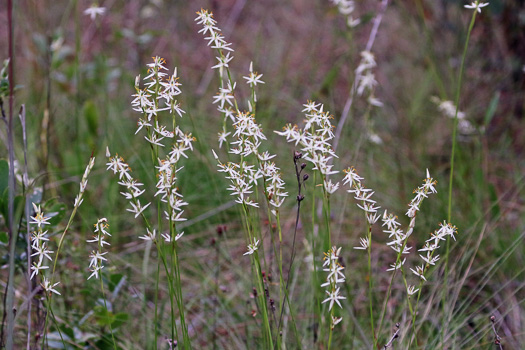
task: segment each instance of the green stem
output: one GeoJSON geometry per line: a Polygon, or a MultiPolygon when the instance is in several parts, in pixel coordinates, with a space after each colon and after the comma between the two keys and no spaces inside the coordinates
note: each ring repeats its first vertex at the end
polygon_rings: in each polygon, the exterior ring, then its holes
{"type": "Polygon", "coordinates": [[[373,292],[372,294],[373,288],[372,276],[371,257],[371,236],[372,228],[370,224],[367,224],[368,227],[367,230],[368,247],[367,252],[368,258],[367,265],[369,288],[368,287],[369,305],[370,319],[371,329],[373,337],[374,349],[378,348],[377,347],[377,342],[378,338],[376,335],[374,327],[375,322],[373,312],[373,292]]]}
{"type": "MultiPolygon", "coordinates": [[[[454,165],[457,141],[458,116],[460,95],[468,45],[470,40],[470,36],[474,25],[477,12],[478,11],[474,10],[467,33],[467,36],[463,50],[455,97],[455,104],[456,108],[454,120],[452,139],[452,145],[450,167],[449,185],[448,194],[448,199],[447,222],[451,222],[452,212],[452,199],[453,187],[454,165]]],[[[448,265],[450,249],[450,244],[447,239],[444,266],[445,271],[444,276],[444,285],[441,302],[443,310],[443,315],[447,314],[446,309],[446,301],[448,293],[448,287],[449,265],[448,265]]],[[[448,317],[444,316],[442,321],[441,334],[441,349],[444,349],[444,339],[447,328],[447,323],[448,317]]],[[[477,0],[476,4],[480,1],[477,0]]]]}

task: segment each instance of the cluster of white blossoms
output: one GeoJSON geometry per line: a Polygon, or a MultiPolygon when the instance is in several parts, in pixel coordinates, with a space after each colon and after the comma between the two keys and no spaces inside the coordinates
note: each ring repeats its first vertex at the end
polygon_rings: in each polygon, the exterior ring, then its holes
{"type": "MultiPolygon", "coordinates": [[[[216,26],[217,21],[213,19],[213,13],[203,9],[197,12],[196,23],[202,27],[198,32],[203,34],[208,42],[207,45],[217,50],[218,55],[216,58],[219,62],[211,68],[218,69],[221,81],[218,94],[214,98],[213,104],[217,104],[218,111],[222,113],[224,117],[223,129],[218,135],[220,147],[222,147],[222,143],[227,141],[226,137],[231,133],[227,132],[225,123],[227,119],[234,121],[236,108],[234,110],[234,90],[236,87],[236,83],[230,80],[231,76],[223,73],[229,69],[229,63],[234,57],[230,55],[234,51],[231,47],[231,43],[226,42],[224,37],[221,33],[221,29],[216,26]]],[[[255,75],[253,82],[254,84],[261,83],[260,76],[255,75]]]]}
{"type": "MultiPolygon", "coordinates": [[[[196,140],[191,133],[184,133],[175,123],[176,116],[182,117],[185,112],[182,108],[177,96],[181,94],[176,68],[171,76],[162,71],[167,70],[164,58],[154,57],[152,63],[148,64],[148,75],[143,79],[146,81],[144,89],[140,89],[140,77],[137,77],[135,83],[136,93],[131,104],[134,110],[144,115],[139,119],[136,133],[144,129],[146,133],[145,139],[150,143],[157,158],[157,179],[155,196],[159,196],[161,202],[166,203],[165,218],[171,222],[186,221],[182,216],[184,212],[183,207],[187,205],[177,187],[177,172],[183,168],[178,166],[178,162],[183,158],[188,158],[187,153],[193,151],[193,144],[196,140]],[[165,111],[171,114],[171,123],[175,128],[171,130],[160,122],[159,113],[165,111]],[[160,155],[160,149],[166,149],[166,154],[163,159],[160,155]],[[165,140],[169,141],[170,149],[164,144],[165,140]]],[[[128,164],[116,154],[114,157],[110,157],[107,169],[119,174],[120,184],[126,188],[128,192],[120,192],[129,201],[132,208],[127,210],[135,214],[136,219],[151,203],[143,205],[139,198],[145,191],[141,188],[143,184],[134,179],[130,174],[131,170],[128,164]]],[[[175,238],[167,234],[160,235],[168,242],[179,239],[183,233],[179,233],[175,238]]],[[[140,238],[155,240],[155,229],[140,238]]]]}
{"type": "Polygon", "coordinates": [[[437,193],[435,186],[438,182],[432,178],[429,173],[428,168],[426,171],[426,177],[422,184],[412,192],[416,194],[409,204],[409,208],[406,215],[414,221],[416,214],[420,207],[423,200],[428,197],[428,194],[433,194],[437,193]]]}
{"type": "MultiPolygon", "coordinates": [[[[446,100],[441,100],[437,97],[432,97],[431,99],[437,106],[439,111],[444,115],[449,118],[454,119],[456,116],[456,107],[452,101],[446,100]]],[[[463,135],[471,135],[475,132],[475,128],[470,121],[466,118],[466,114],[463,112],[458,110],[457,113],[458,124],[458,128],[459,132],[463,135]]]]}
{"type": "Polygon", "coordinates": [[[252,102],[248,101],[249,111],[241,112],[238,108],[234,92],[237,84],[231,80],[231,74],[224,74],[224,70],[230,69],[228,64],[233,58],[230,54],[233,50],[220,33],[220,29],[216,26],[217,22],[213,18],[213,14],[205,9],[197,12],[196,22],[203,27],[199,32],[207,36],[208,45],[217,50],[219,63],[211,68],[220,70],[221,86],[219,92],[214,98],[213,103],[218,105],[219,112],[223,113],[225,120],[231,120],[235,131],[231,133],[226,131],[226,123],[223,123],[223,128],[219,135],[219,148],[225,142],[230,146],[229,153],[241,157],[239,162],[222,163],[214,151],[214,155],[218,163],[219,171],[227,174],[226,178],[230,180],[231,184],[228,188],[236,197],[236,202],[255,207],[260,205],[249,197],[253,193],[253,189],[261,178],[264,183],[264,192],[269,204],[275,208],[279,208],[288,194],[284,190],[284,182],[281,177],[280,169],[270,160],[276,156],[260,149],[262,141],[267,140],[260,125],[256,121],[253,112],[254,106],[251,104],[257,101],[255,90],[256,84],[265,84],[261,79],[262,75],[253,70],[253,63],[250,63],[249,75],[243,77],[252,90],[252,102]],[[227,51],[226,56],[223,50],[227,51]]]}
{"type": "Polygon", "coordinates": [[[228,63],[234,58],[229,54],[234,51],[231,47],[231,43],[226,42],[224,37],[221,33],[221,31],[216,25],[217,21],[213,19],[213,14],[207,10],[202,9],[196,13],[198,15],[195,19],[198,25],[202,25],[203,28],[198,31],[204,35],[209,35],[204,39],[208,41],[208,46],[218,50],[220,57],[216,57],[218,61],[217,65],[213,66],[214,69],[218,69],[222,78],[223,75],[223,69],[228,67],[228,63]],[[227,51],[226,55],[223,54],[223,50],[227,51]]]}
{"type": "Polygon", "coordinates": [[[98,279],[102,269],[104,268],[103,262],[108,260],[104,256],[108,252],[103,252],[104,246],[110,244],[105,240],[106,236],[111,236],[107,230],[110,227],[106,218],[100,218],[94,226],[95,227],[94,232],[95,234],[93,238],[86,241],[89,243],[97,243],[97,249],[92,251],[89,256],[90,260],[89,267],[91,274],[88,278],[88,280],[93,277],[98,279]]]}
{"type": "Polygon", "coordinates": [[[400,228],[400,224],[396,221],[397,217],[392,214],[388,214],[385,210],[382,220],[387,229],[382,231],[389,235],[389,239],[392,239],[386,244],[389,246],[396,252],[398,253],[398,257],[395,263],[390,267],[394,270],[399,269],[404,262],[399,259],[402,254],[409,254],[412,247],[407,244],[407,240],[413,232],[415,226],[417,213],[424,199],[428,197],[428,194],[438,193],[434,187],[438,182],[431,178],[427,168],[426,174],[426,178],[421,186],[420,186],[413,191],[415,195],[409,204],[409,208],[405,214],[410,218],[410,222],[407,231],[405,232],[400,228]]]}
{"type": "MultiPolygon", "coordinates": [[[[328,274],[325,282],[321,284],[322,289],[326,287],[326,292],[328,296],[322,303],[329,302],[329,310],[331,310],[335,302],[341,309],[342,306],[339,300],[346,299],[344,296],[340,295],[340,287],[337,285],[345,282],[345,277],[342,271],[344,268],[339,262],[341,247],[338,248],[334,246],[328,252],[324,253],[323,271],[327,272],[328,274]]],[[[331,329],[343,319],[332,316],[331,329]]]]}
{"type": "Polygon", "coordinates": [[[330,0],[332,4],[338,7],[338,11],[347,18],[347,25],[352,28],[357,26],[360,22],[360,18],[354,18],[353,15],[352,15],[355,9],[355,1],[351,0],[330,0]]]}
{"type": "Polygon", "coordinates": [[[332,159],[337,157],[332,147],[331,142],[334,138],[333,127],[330,120],[333,118],[328,111],[324,113],[322,104],[318,104],[313,101],[307,101],[303,110],[306,118],[304,127],[301,129],[296,125],[288,124],[283,127],[283,131],[275,131],[278,135],[285,136],[288,142],[295,142],[295,146],[300,145],[304,159],[310,162],[314,165],[313,170],[319,170],[323,179],[323,188],[329,194],[334,193],[339,187],[339,182],[334,183],[327,177],[340,171],[333,170],[332,159]]]}
{"type": "Polygon", "coordinates": [[[224,164],[219,160],[218,156],[214,154],[218,163],[219,171],[227,174],[226,178],[230,180],[231,184],[228,188],[232,195],[237,196],[236,202],[240,204],[244,204],[258,208],[259,204],[250,198],[254,185],[256,186],[261,178],[264,180],[265,189],[265,195],[270,205],[275,208],[279,208],[288,194],[284,189],[285,184],[281,177],[280,169],[270,160],[275,156],[266,151],[261,153],[258,149],[261,143],[254,134],[260,134],[259,139],[266,139],[259,126],[255,128],[245,128],[243,123],[239,123],[242,119],[250,124],[254,124],[253,114],[240,112],[236,124],[238,127],[236,131],[243,130],[232,145],[237,147],[231,149],[230,153],[241,155],[241,160],[239,163],[231,162],[224,164]],[[257,160],[257,165],[251,164],[244,160],[246,156],[254,154],[257,160]]]}
{"type": "Polygon", "coordinates": [[[136,219],[151,203],[149,202],[145,205],[142,204],[139,197],[146,191],[140,188],[144,185],[143,184],[134,179],[131,174],[131,169],[124,159],[117,154],[114,156],[109,158],[109,162],[107,164],[107,170],[111,170],[115,174],[119,174],[119,180],[118,184],[126,188],[128,192],[119,192],[129,201],[132,208],[126,210],[135,214],[136,219]]]}
{"type": "Polygon", "coordinates": [[[144,89],[140,89],[140,76],[137,76],[135,83],[136,94],[131,95],[135,98],[130,102],[134,110],[141,113],[145,116],[138,119],[136,134],[142,129],[145,128],[147,132],[145,139],[154,146],[165,147],[161,142],[164,138],[172,139],[176,136],[174,131],[168,131],[166,127],[160,124],[158,120],[158,113],[164,111],[168,111],[181,117],[185,111],[181,109],[181,105],[177,98],[181,91],[179,87],[182,85],[178,82],[177,71],[176,67],[171,77],[166,72],[162,72],[168,69],[164,66],[165,60],[159,57],[153,57],[153,62],[148,64],[148,75],[142,80],[146,81],[144,89]]]}
{"type": "Polygon", "coordinates": [[[426,240],[425,244],[422,249],[417,250],[425,255],[419,254],[424,263],[420,266],[416,266],[415,270],[411,268],[410,270],[417,276],[422,280],[427,281],[424,275],[425,273],[431,265],[435,265],[439,260],[439,255],[434,255],[434,253],[439,247],[440,241],[446,241],[447,237],[452,237],[455,241],[455,234],[457,234],[457,229],[454,225],[444,222],[439,224],[440,228],[432,233],[431,232],[430,238],[426,240]]]}
{"type": "Polygon", "coordinates": [[[288,194],[284,189],[285,184],[281,177],[280,169],[271,160],[276,156],[266,151],[260,151],[261,140],[267,139],[262,130],[262,127],[257,123],[253,114],[249,112],[239,112],[236,116],[234,124],[235,132],[233,136],[236,140],[231,143],[230,153],[241,156],[241,159],[245,159],[252,155],[256,157],[256,164],[250,165],[245,164],[242,168],[241,177],[236,179],[230,179],[237,184],[236,188],[240,188],[252,185],[257,185],[259,179],[263,179],[265,194],[270,204],[275,208],[279,208],[288,194]]]}
{"type": "Polygon", "coordinates": [[[367,101],[371,106],[382,107],[383,103],[378,99],[374,96],[375,88],[378,83],[375,79],[375,74],[374,76],[373,70],[377,65],[375,58],[373,53],[369,51],[361,51],[361,59],[359,64],[355,71],[356,77],[357,95],[362,96],[366,91],[368,95],[367,101]]]}
{"type": "MultiPolygon", "coordinates": [[[[343,180],[343,184],[347,184],[351,188],[347,191],[350,193],[353,193],[355,199],[361,202],[361,204],[357,204],[358,207],[365,212],[368,224],[371,226],[377,222],[379,217],[378,211],[380,207],[376,205],[376,201],[371,199],[371,198],[374,193],[372,190],[365,187],[362,182],[363,178],[357,174],[355,167],[351,167],[342,171],[346,174],[343,180]]],[[[356,248],[359,249],[367,249],[367,247],[363,248],[356,248]]]]}
{"type": "Polygon", "coordinates": [[[259,152],[260,140],[266,140],[261,128],[255,122],[253,115],[248,112],[244,113],[240,112],[236,121],[236,141],[232,142],[230,152],[241,156],[240,163],[230,162],[223,164],[215,153],[214,155],[218,163],[219,171],[227,174],[226,178],[230,180],[231,184],[228,188],[232,195],[238,196],[235,201],[240,204],[244,204],[258,208],[259,204],[250,198],[250,194],[253,193],[253,187],[257,185],[259,180],[262,178],[265,186],[264,191],[269,204],[275,208],[279,208],[288,194],[284,188],[285,183],[282,179],[280,170],[273,162],[269,161],[276,156],[266,152],[259,152]],[[250,164],[244,159],[253,154],[256,158],[257,164],[250,164]]]}
{"type": "MultiPolygon", "coordinates": [[[[55,288],[60,282],[53,283],[44,276],[43,271],[49,269],[49,266],[45,264],[46,259],[52,261],[51,254],[55,252],[50,250],[48,246],[49,238],[47,238],[47,231],[43,230],[44,225],[48,225],[50,217],[46,217],[42,211],[40,206],[32,202],[35,213],[35,216],[32,216],[29,224],[37,224],[37,230],[32,233],[31,240],[32,241],[31,246],[34,253],[30,255],[35,258],[30,269],[31,271],[30,279],[32,279],[38,275],[42,276],[41,286],[46,292],[51,293],[60,294],[55,288]]],[[[75,198],[74,203],[74,208],[75,210],[79,208],[83,201],[83,195],[87,187],[88,181],[88,177],[94,165],[95,157],[91,157],[89,162],[81,179],[79,192],[75,198]]]]}
{"type": "Polygon", "coordinates": [[[55,251],[51,251],[48,246],[49,238],[47,238],[47,231],[43,230],[44,225],[50,224],[48,221],[51,217],[46,217],[42,211],[40,206],[32,203],[36,215],[31,217],[32,221],[28,224],[37,224],[37,230],[32,233],[31,239],[32,243],[31,246],[34,253],[30,255],[34,257],[31,269],[30,279],[32,279],[38,275],[42,275],[42,281],[41,285],[45,291],[60,294],[55,288],[60,282],[52,284],[43,274],[43,271],[50,268],[46,263],[46,259],[52,261],[51,254],[55,251]]]}

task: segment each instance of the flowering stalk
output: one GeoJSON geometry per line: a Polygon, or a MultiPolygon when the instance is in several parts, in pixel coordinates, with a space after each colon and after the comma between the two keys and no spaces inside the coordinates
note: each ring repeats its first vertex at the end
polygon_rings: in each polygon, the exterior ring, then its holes
{"type": "MultiPolygon", "coordinates": [[[[407,293],[413,294],[418,291],[416,304],[412,312],[412,333],[410,338],[409,349],[413,341],[417,342],[417,333],[415,323],[419,302],[423,285],[427,280],[425,276],[431,265],[434,266],[439,260],[439,255],[434,255],[435,251],[439,248],[440,241],[450,241],[446,238],[451,237],[455,240],[455,236],[457,233],[457,228],[451,224],[444,221],[442,225],[440,222],[440,228],[432,233],[422,249],[419,249],[420,252],[426,252],[426,255],[419,255],[424,262],[424,264],[416,267],[416,270],[410,269],[414,274],[420,278],[419,286],[417,290],[412,289],[411,291],[407,290],[407,293]]],[[[410,299],[408,301],[409,305],[411,304],[410,299]]]]}
{"type": "MultiPolygon", "coordinates": [[[[260,269],[260,259],[256,248],[262,239],[261,234],[253,222],[258,212],[255,208],[259,208],[257,191],[254,199],[250,197],[258,186],[259,178],[263,183],[263,190],[268,212],[268,220],[273,248],[278,259],[278,265],[280,280],[280,293],[284,292],[287,300],[287,291],[282,289],[284,284],[282,268],[282,234],[280,225],[279,208],[288,194],[284,190],[284,182],[281,178],[280,169],[270,160],[276,156],[259,150],[260,145],[266,138],[260,126],[256,123],[255,116],[257,98],[255,87],[259,84],[265,84],[261,79],[262,75],[253,70],[253,62],[249,68],[249,75],[244,77],[251,91],[247,112],[241,112],[234,91],[236,84],[232,79],[228,63],[234,58],[230,55],[233,50],[220,33],[212,14],[206,10],[197,11],[196,23],[204,27],[198,31],[204,35],[208,34],[208,45],[217,50],[219,63],[211,68],[219,70],[220,86],[219,92],[212,102],[218,104],[218,110],[224,115],[222,132],[219,133],[219,148],[225,142],[229,147],[229,153],[238,156],[241,160],[234,162],[222,163],[214,151],[214,156],[218,162],[219,172],[225,172],[232,185],[228,188],[236,198],[236,202],[241,204],[247,236],[248,250],[246,254],[252,256],[252,264],[257,281],[259,301],[262,311],[266,337],[269,346],[273,347],[272,334],[268,316],[268,306],[265,299],[264,278],[260,269]],[[279,255],[276,251],[273,226],[272,213],[276,218],[279,235],[279,255]],[[235,130],[233,134],[226,129],[226,120],[231,120],[235,130]],[[228,136],[234,139],[228,142],[228,136]]],[[[280,336],[278,336],[277,349],[281,348],[280,336]]],[[[281,302],[281,315],[284,306],[281,302]]],[[[273,311],[273,305],[270,300],[271,307],[273,311]]]]}
{"type": "MultiPolygon", "coordinates": [[[[338,171],[333,170],[332,159],[337,157],[331,145],[334,136],[331,121],[332,117],[329,112],[325,112],[322,104],[312,101],[308,101],[304,105],[305,123],[302,129],[296,125],[288,124],[283,127],[283,131],[274,131],[280,135],[286,137],[288,142],[295,142],[296,147],[300,145],[301,157],[313,164],[313,170],[317,170],[314,174],[314,184],[316,184],[317,177],[317,173],[319,173],[323,194],[323,211],[325,227],[325,233],[323,243],[322,241],[323,250],[326,251],[332,246],[330,223],[330,197],[339,187],[339,183],[333,183],[329,176],[338,173],[338,171]]],[[[312,212],[312,261],[315,262],[316,250],[315,236],[313,232],[315,228],[315,191],[314,194],[312,212]]],[[[317,271],[314,262],[314,269],[312,282],[314,291],[318,291],[317,276],[317,271]]],[[[314,296],[315,302],[317,304],[316,317],[321,317],[320,304],[315,293],[314,296]]]]}
{"type": "MultiPolygon", "coordinates": [[[[65,236],[69,229],[72,223],[78,209],[83,201],[83,195],[87,187],[88,177],[94,165],[95,157],[91,157],[81,180],[79,192],[75,198],[74,203],[74,207],[67,224],[60,238],[56,252],[50,279],[46,287],[53,288],[60,282],[54,282],[54,278],[59,254],[63,244],[65,236]]],[[[49,311],[46,315],[44,323],[44,335],[42,341],[44,347],[47,331],[48,317],[50,313],[53,317],[52,308],[52,293],[46,296],[47,300],[47,306],[49,311]]],[[[39,218],[43,218],[43,215],[40,210],[40,207],[35,207],[36,215],[34,219],[38,226],[39,218]]],[[[49,291],[59,294],[51,290],[49,291]]]]}
{"type": "Polygon", "coordinates": [[[333,150],[330,142],[334,139],[333,128],[330,119],[334,118],[327,112],[323,112],[324,106],[313,101],[307,101],[303,110],[306,118],[304,127],[301,129],[296,125],[288,124],[283,127],[283,131],[274,131],[280,135],[286,137],[288,142],[295,142],[295,145],[301,145],[301,151],[305,160],[313,164],[313,170],[317,170],[321,177],[323,192],[323,203],[327,234],[327,238],[323,244],[327,251],[331,245],[331,238],[329,220],[330,216],[329,209],[329,198],[339,187],[339,183],[333,183],[328,177],[339,172],[332,169],[331,160],[338,157],[333,150]]]}
{"type": "MultiPolygon", "coordinates": [[[[407,245],[408,239],[414,231],[417,214],[424,200],[428,195],[437,193],[435,186],[437,183],[430,175],[427,168],[426,178],[422,184],[412,192],[416,194],[409,204],[409,208],[406,214],[410,220],[409,225],[405,233],[400,227],[400,223],[396,221],[398,217],[385,211],[382,218],[383,224],[387,228],[382,231],[389,236],[392,240],[386,244],[397,253],[395,262],[386,271],[392,271],[391,278],[383,305],[378,330],[378,335],[380,334],[386,312],[386,307],[391,294],[391,290],[393,282],[398,270],[401,270],[403,280],[407,294],[409,300],[412,295],[421,290],[412,285],[408,285],[404,268],[406,260],[401,256],[409,254],[412,247],[407,245]]],[[[408,304],[411,314],[413,311],[412,306],[410,300],[408,304]]]]}
{"type": "Polygon", "coordinates": [[[35,216],[30,218],[34,221],[30,221],[29,224],[37,224],[37,231],[33,232],[31,239],[32,240],[31,249],[36,252],[30,255],[34,257],[31,271],[30,280],[37,276],[40,276],[42,281],[41,286],[45,292],[46,304],[48,309],[46,315],[44,329],[43,343],[42,344],[44,347],[47,334],[46,330],[47,328],[47,320],[48,314],[51,314],[60,336],[62,342],[65,346],[64,340],[55,318],[52,310],[51,297],[53,293],[58,295],[62,295],[56,288],[60,282],[53,283],[44,275],[44,271],[49,269],[49,266],[45,264],[45,259],[52,261],[51,255],[54,251],[49,250],[47,244],[49,240],[47,237],[47,231],[43,231],[43,226],[49,224],[50,217],[46,217],[39,206],[33,203],[33,207],[35,212],[35,216]]]}
{"type": "MultiPolygon", "coordinates": [[[[204,38],[208,41],[208,46],[216,50],[218,54],[218,63],[211,68],[219,71],[220,85],[219,92],[214,98],[213,104],[217,103],[217,109],[223,116],[222,131],[218,134],[220,148],[223,142],[227,142],[226,137],[232,133],[228,132],[226,124],[228,120],[234,121],[234,114],[240,110],[236,101],[234,91],[236,84],[231,77],[229,67],[229,63],[234,57],[230,55],[234,51],[231,47],[231,43],[226,42],[224,37],[221,33],[221,29],[216,26],[217,22],[213,17],[213,14],[207,10],[201,9],[197,14],[196,23],[203,26],[198,32],[209,36],[204,38]]],[[[255,86],[257,82],[257,76],[253,83],[255,86]]]]}
{"type": "Polygon", "coordinates": [[[358,247],[354,247],[354,249],[367,251],[367,260],[369,288],[368,287],[369,299],[369,306],[371,329],[373,335],[374,347],[377,347],[377,335],[374,328],[375,324],[373,310],[373,294],[372,296],[373,284],[371,258],[372,226],[377,222],[378,218],[377,210],[381,207],[375,206],[376,201],[372,200],[371,198],[374,193],[371,189],[365,188],[362,183],[363,178],[358,175],[354,167],[343,170],[346,174],[343,183],[348,184],[351,189],[347,192],[353,193],[355,199],[362,203],[357,205],[360,209],[364,211],[367,224],[366,234],[365,238],[360,238],[361,245],[358,247]]]}
{"type": "MultiPolygon", "coordinates": [[[[452,219],[452,197],[453,185],[454,167],[457,139],[459,104],[461,88],[466,58],[466,55],[471,33],[474,25],[477,13],[481,13],[481,8],[489,5],[489,3],[484,3],[479,0],[471,2],[471,5],[465,5],[465,8],[474,9],[469,26],[462,55],[461,63],[459,72],[455,97],[455,103],[456,108],[452,136],[452,143],[448,195],[448,212],[447,219],[450,223],[452,219]]],[[[444,285],[441,302],[445,312],[445,305],[446,305],[449,268],[448,263],[450,248],[449,241],[447,241],[444,266],[445,264],[444,285]]],[[[442,349],[444,349],[444,340],[447,329],[448,318],[444,316],[441,331],[441,339],[442,349]]]]}
{"type": "MultiPolygon", "coordinates": [[[[169,228],[167,233],[159,233],[163,241],[171,247],[171,265],[169,262],[156,236],[156,230],[150,224],[143,212],[151,203],[143,205],[138,198],[146,191],[140,188],[144,185],[136,180],[130,175],[131,170],[129,166],[122,158],[117,155],[109,159],[108,166],[115,174],[119,173],[120,184],[128,190],[120,193],[129,201],[132,209],[126,209],[137,216],[141,216],[147,228],[147,235],[139,238],[155,243],[168,278],[171,310],[171,343],[177,343],[178,331],[176,326],[174,301],[176,301],[180,317],[184,348],[191,348],[185,317],[177,242],[185,232],[177,232],[176,223],[187,219],[183,217],[184,207],[189,204],[184,201],[177,184],[177,172],[183,168],[178,166],[181,158],[188,158],[187,152],[193,151],[193,142],[197,140],[189,133],[183,132],[177,125],[176,116],[182,117],[185,112],[181,107],[178,96],[181,92],[176,68],[171,76],[166,73],[165,60],[159,57],[153,57],[153,62],[148,64],[148,74],[144,79],[146,88],[140,89],[140,77],[136,77],[135,84],[136,93],[131,104],[134,110],[142,114],[138,121],[136,134],[144,129],[146,133],[145,140],[149,143],[155,177],[158,179],[154,196],[158,198],[157,203],[158,231],[162,232],[163,212],[169,228]],[[159,114],[166,111],[171,114],[171,130],[162,124],[159,114]],[[166,148],[165,140],[171,140],[171,149],[164,152],[166,148]],[[160,153],[166,153],[163,158],[160,153]]],[[[145,253],[145,260],[149,254],[148,248],[145,253]]]]}
{"type": "Polygon", "coordinates": [[[111,321],[109,319],[109,311],[107,305],[105,293],[103,284],[102,271],[104,267],[103,263],[108,260],[103,256],[107,254],[107,252],[103,252],[104,245],[110,245],[110,243],[105,240],[106,236],[111,236],[107,230],[109,226],[106,218],[101,218],[95,223],[95,234],[92,240],[87,240],[88,243],[97,243],[97,249],[92,251],[89,256],[90,258],[89,269],[92,273],[87,279],[94,277],[98,280],[100,276],[100,285],[105,307],[107,313],[109,326],[112,338],[114,350],[118,349],[117,348],[111,321]]]}
{"type": "Polygon", "coordinates": [[[335,302],[341,309],[342,306],[339,300],[347,299],[339,294],[340,288],[336,285],[345,282],[345,277],[342,271],[345,268],[339,263],[341,247],[338,248],[334,246],[324,254],[323,271],[328,272],[325,283],[321,284],[321,288],[326,287],[326,294],[329,296],[321,303],[329,302],[330,319],[331,319],[327,349],[330,349],[332,338],[332,332],[334,328],[342,319],[342,317],[336,317],[334,311],[333,306],[335,302]]]}

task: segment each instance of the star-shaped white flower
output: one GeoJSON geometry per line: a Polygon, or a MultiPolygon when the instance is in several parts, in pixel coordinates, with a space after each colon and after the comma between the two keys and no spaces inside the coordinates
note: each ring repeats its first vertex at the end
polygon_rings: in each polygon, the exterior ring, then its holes
{"type": "Polygon", "coordinates": [[[100,7],[94,4],[87,8],[88,9],[84,10],[84,14],[90,16],[91,20],[95,20],[95,18],[99,15],[104,15],[106,11],[106,8],[104,7],[100,7]]]}
{"type": "Polygon", "coordinates": [[[248,247],[248,251],[242,255],[250,255],[254,253],[258,248],[259,242],[259,240],[255,240],[255,238],[254,237],[254,242],[250,244],[248,244],[247,249],[248,247]]]}
{"type": "Polygon", "coordinates": [[[342,308],[342,306],[339,301],[339,300],[343,299],[347,299],[346,298],[338,294],[340,289],[338,286],[338,288],[330,292],[331,291],[326,291],[327,295],[328,293],[328,298],[323,301],[322,303],[328,302],[329,301],[330,302],[329,306],[329,310],[331,310],[333,306],[334,302],[337,303],[340,308],[342,308]]]}
{"type": "Polygon", "coordinates": [[[481,13],[481,8],[484,7],[488,6],[489,5],[488,1],[487,3],[479,2],[479,0],[473,2],[469,5],[465,5],[464,7],[469,9],[473,9],[481,13]]]}
{"type": "Polygon", "coordinates": [[[61,295],[55,288],[61,282],[57,282],[53,284],[45,277],[43,277],[43,281],[41,284],[41,285],[45,291],[51,293],[51,292],[56,294],[61,295]]]}

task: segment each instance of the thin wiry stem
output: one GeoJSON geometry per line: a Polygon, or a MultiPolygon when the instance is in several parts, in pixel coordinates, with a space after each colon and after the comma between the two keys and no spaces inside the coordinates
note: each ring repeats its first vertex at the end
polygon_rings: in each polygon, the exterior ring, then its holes
{"type": "MultiPolygon", "coordinates": [[[[292,249],[290,261],[288,268],[288,277],[287,279],[284,294],[285,292],[285,298],[287,298],[288,289],[290,280],[290,277],[296,253],[295,247],[297,230],[299,222],[300,214],[301,202],[306,198],[302,194],[302,189],[304,182],[308,179],[308,175],[301,178],[301,174],[305,166],[301,165],[299,168],[297,162],[302,157],[301,153],[295,151],[293,157],[295,168],[297,182],[298,188],[297,203],[296,220],[295,218],[294,233],[292,243],[292,249]]],[[[284,306],[281,310],[279,319],[278,328],[280,331],[284,310],[284,306]]]]}
{"type": "MultiPolygon", "coordinates": [[[[27,161],[27,140],[25,114],[25,106],[22,105],[19,116],[22,128],[23,141],[24,159],[23,182],[25,197],[25,208],[26,230],[27,258],[27,268],[30,272],[31,264],[31,255],[30,232],[29,218],[30,206],[29,198],[30,194],[29,189],[28,168],[27,161]]],[[[27,299],[28,303],[27,308],[27,338],[26,349],[30,350],[31,345],[32,314],[32,301],[33,283],[30,278],[29,274],[26,275],[28,287],[27,294],[27,299]]]]}
{"type": "Polygon", "coordinates": [[[7,333],[6,350],[12,350],[14,345],[14,313],[13,309],[14,301],[14,277],[15,267],[14,263],[16,243],[18,236],[18,229],[15,233],[14,222],[14,202],[15,190],[14,157],[13,113],[14,95],[14,46],[13,2],[13,0],[7,0],[8,34],[9,72],[9,106],[7,135],[8,139],[9,168],[8,185],[8,230],[10,239],[9,242],[9,273],[6,297],[6,302],[4,312],[7,313],[7,333]]]}
{"type": "MultiPolygon", "coordinates": [[[[467,51],[471,33],[475,22],[477,11],[473,11],[473,13],[468,30],[462,56],[455,97],[455,103],[456,109],[454,118],[454,122],[452,138],[452,145],[450,165],[449,187],[448,192],[448,200],[447,221],[451,223],[452,211],[452,201],[453,183],[455,154],[456,152],[457,136],[459,104],[461,88],[466,58],[467,51]]],[[[448,284],[449,268],[448,264],[450,248],[450,241],[447,239],[444,263],[444,267],[445,271],[444,276],[444,286],[442,296],[442,307],[445,315],[446,314],[447,286],[448,284]]],[[[441,329],[442,349],[444,349],[444,342],[443,342],[447,328],[447,317],[444,316],[441,329]]]]}

